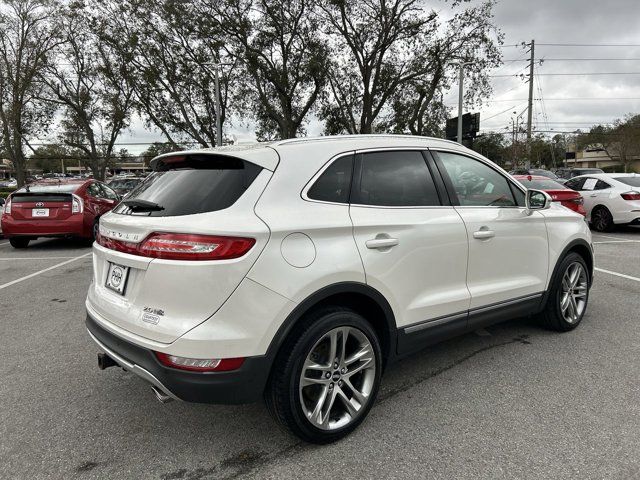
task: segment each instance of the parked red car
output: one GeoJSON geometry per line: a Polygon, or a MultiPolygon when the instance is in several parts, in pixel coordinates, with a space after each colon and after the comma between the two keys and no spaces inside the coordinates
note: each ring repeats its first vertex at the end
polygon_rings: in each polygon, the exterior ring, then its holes
{"type": "Polygon", "coordinates": [[[559,202],[564,206],[584,216],[586,215],[581,194],[553,180],[543,176],[521,175],[514,175],[513,177],[522,183],[525,187],[545,191],[550,195],[553,201],[559,202]]]}
{"type": "Polygon", "coordinates": [[[119,196],[110,188],[104,184],[93,179],[57,180],[45,180],[33,183],[14,192],[6,199],[1,218],[1,225],[4,236],[9,238],[11,245],[16,248],[26,248],[31,240],[41,237],[73,237],[93,240],[97,233],[99,217],[113,208],[120,200],[119,196]]]}

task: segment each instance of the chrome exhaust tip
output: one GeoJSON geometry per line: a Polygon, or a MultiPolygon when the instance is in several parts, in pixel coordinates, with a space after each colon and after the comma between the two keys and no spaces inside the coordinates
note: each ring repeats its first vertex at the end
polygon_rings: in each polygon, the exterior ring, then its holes
{"type": "Polygon", "coordinates": [[[157,400],[161,403],[164,404],[171,402],[173,399],[172,397],[166,394],[154,386],[150,386],[155,395],[157,400]]]}

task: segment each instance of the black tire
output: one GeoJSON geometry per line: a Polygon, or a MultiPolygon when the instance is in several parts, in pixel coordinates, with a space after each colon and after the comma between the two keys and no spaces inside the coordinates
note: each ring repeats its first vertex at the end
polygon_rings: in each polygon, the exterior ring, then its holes
{"type": "Polygon", "coordinates": [[[92,246],[97,237],[99,226],[99,218],[95,218],[93,223],[91,233],[91,237],[85,239],[88,246],[92,246]]]}
{"type": "Polygon", "coordinates": [[[591,218],[591,227],[595,230],[601,232],[611,232],[615,227],[612,216],[610,212],[606,207],[602,206],[598,206],[592,211],[591,218]]]}
{"type": "Polygon", "coordinates": [[[13,237],[9,239],[9,241],[12,246],[13,247],[17,249],[22,249],[27,248],[30,241],[30,238],[20,237],[13,237]]]}
{"type": "MultiPolygon", "coordinates": [[[[268,409],[277,422],[304,441],[319,444],[327,444],[343,438],[357,428],[366,417],[375,401],[378,391],[382,369],[382,354],[379,340],[372,326],[359,314],[349,309],[338,307],[327,307],[307,315],[288,337],[282,346],[273,366],[269,382],[265,392],[265,401],[268,409]],[[301,398],[303,394],[300,388],[300,379],[305,362],[323,338],[340,327],[348,327],[349,331],[364,335],[372,347],[374,372],[370,371],[367,383],[371,388],[366,401],[354,416],[350,416],[347,424],[330,430],[318,428],[305,414],[301,398]]],[[[349,384],[340,382],[340,392],[350,392],[349,387],[356,376],[348,377],[343,378],[349,378],[349,384]]],[[[333,403],[338,409],[347,404],[340,400],[341,404],[333,403]]],[[[329,360],[329,369],[335,368],[329,360]]],[[[304,389],[317,387],[313,385],[304,389]]],[[[337,369],[332,375],[338,374],[337,369]]],[[[326,386],[316,386],[324,389],[326,386]]]]}
{"type": "Polygon", "coordinates": [[[591,283],[590,273],[583,257],[575,252],[571,252],[562,259],[558,266],[556,274],[552,281],[546,304],[544,309],[540,316],[542,324],[548,329],[560,332],[566,332],[574,329],[579,325],[583,318],[587,308],[591,283]],[[563,280],[566,273],[576,264],[580,266],[585,275],[586,287],[584,290],[584,305],[574,320],[569,321],[563,309],[563,298],[565,298],[565,289],[563,285],[563,280]]]}

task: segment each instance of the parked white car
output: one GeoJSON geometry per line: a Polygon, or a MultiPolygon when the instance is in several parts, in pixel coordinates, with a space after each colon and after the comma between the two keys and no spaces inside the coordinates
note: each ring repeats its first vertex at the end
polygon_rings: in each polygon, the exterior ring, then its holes
{"type": "Polygon", "coordinates": [[[617,225],[640,225],[640,175],[633,173],[616,173],[606,174],[602,173],[579,176],[565,182],[565,186],[580,192],[583,198],[586,217],[593,229],[603,232],[611,231],[617,225]]]}
{"type": "Polygon", "coordinates": [[[173,399],[209,403],[244,403],[264,399],[276,419],[305,441],[325,443],[345,436],[361,423],[373,405],[385,367],[398,358],[439,341],[506,319],[538,314],[546,326],[558,331],[570,331],[580,323],[586,311],[593,270],[591,235],[582,216],[553,203],[546,192],[528,190],[489,160],[455,143],[443,140],[408,136],[366,135],[287,140],[271,143],[180,152],[159,156],[150,163],[154,173],[113,211],[101,217],[98,240],[93,247],[93,279],[86,301],[88,331],[103,353],[98,356],[101,369],[118,365],[148,381],[161,402],[173,399]]]}

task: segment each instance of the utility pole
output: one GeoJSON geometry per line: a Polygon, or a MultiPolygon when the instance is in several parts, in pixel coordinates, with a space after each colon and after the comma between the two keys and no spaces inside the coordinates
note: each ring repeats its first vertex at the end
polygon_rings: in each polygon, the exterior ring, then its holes
{"type": "Polygon", "coordinates": [[[217,146],[222,146],[222,131],[221,114],[220,110],[221,106],[220,98],[219,77],[219,70],[220,64],[215,64],[214,67],[215,91],[215,100],[216,116],[217,146]]]}
{"type": "Polygon", "coordinates": [[[460,61],[459,68],[459,100],[458,111],[457,134],[457,142],[462,144],[462,133],[463,121],[462,117],[463,113],[463,73],[464,63],[460,61]]]}
{"type": "Polygon", "coordinates": [[[531,164],[530,160],[531,146],[532,122],[533,91],[534,81],[534,72],[535,50],[535,40],[531,39],[530,50],[529,81],[528,111],[527,136],[527,147],[526,168],[529,169],[531,164]]]}

